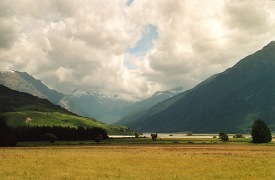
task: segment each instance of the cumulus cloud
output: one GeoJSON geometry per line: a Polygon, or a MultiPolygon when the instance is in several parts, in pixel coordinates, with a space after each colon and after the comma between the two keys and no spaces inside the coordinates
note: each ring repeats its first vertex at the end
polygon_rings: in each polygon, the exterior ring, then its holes
{"type": "Polygon", "coordinates": [[[109,94],[118,94],[122,96],[140,99],[149,96],[158,90],[162,90],[179,86],[190,88],[213,74],[220,72],[233,65],[241,58],[259,49],[270,41],[275,40],[275,1],[259,1],[255,0],[233,1],[226,0],[222,1],[164,0],[153,1],[145,0],[132,1],[127,0],[77,1],[71,0],[67,1],[55,0],[44,1],[24,0],[20,1],[10,0],[1,0],[0,5],[0,60],[1,70],[13,69],[27,72],[41,80],[49,86],[63,92],[69,92],[76,88],[88,91],[94,91],[109,94]],[[149,27],[153,28],[154,32],[144,32],[149,27]],[[147,43],[141,47],[142,42],[147,43]]]}

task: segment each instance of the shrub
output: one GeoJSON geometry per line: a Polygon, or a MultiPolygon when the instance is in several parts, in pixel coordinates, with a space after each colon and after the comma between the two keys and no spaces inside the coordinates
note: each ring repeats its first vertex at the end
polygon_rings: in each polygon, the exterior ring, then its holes
{"type": "Polygon", "coordinates": [[[235,138],[244,138],[244,136],[242,134],[238,133],[237,133],[232,137],[235,138]]]}
{"type": "Polygon", "coordinates": [[[94,138],[94,142],[97,144],[99,144],[103,139],[102,135],[100,134],[94,138]]]}
{"type": "Polygon", "coordinates": [[[219,135],[219,139],[220,137],[221,141],[225,142],[229,141],[228,135],[224,132],[220,132],[219,135]]]}
{"type": "Polygon", "coordinates": [[[54,143],[55,140],[56,142],[57,138],[53,133],[47,133],[46,132],[45,137],[46,140],[52,142],[50,143],[54,143]]]}
{"type": "Polygon", "coordinates": [[[135,138],[139,138],[140,136],[140,134],[136,132],[135,133],[135,138]]]}
{"type": "Polygon", "coordinates": [[[193,133],[189,132],[188,131],[187,136],[192,136],[192,134],[193,133]]]}
{"type": "Polygon", "coordinates": [[[251,133],[252,137],[254,143],[267,143],[271,141],[272,140],[272,136],[270,131],[265,122],[259,119],[257,121],[256,119],[253,125],[252,124],[252,129],[251,133]]]}
{"type": "Polygon", "coordinates": [[[151,137],[153,141],[156,141],[158,137],[158,136],[157,132],[156,134],[151,134],[151,137]]]}

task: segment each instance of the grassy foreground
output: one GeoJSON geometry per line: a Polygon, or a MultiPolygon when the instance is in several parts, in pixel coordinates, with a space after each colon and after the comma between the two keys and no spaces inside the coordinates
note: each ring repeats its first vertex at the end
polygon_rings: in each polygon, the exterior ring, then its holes
{"type": "Polygon", "coordinates": [[[30,147],[0,148],[0,179],[275,179],[275,150],[274,146],[257,145],[249,144],[245,145],[231,144],[146,144],[140,145],[136,144],[118,145],[105,145],[75,146],[30,147]]]}

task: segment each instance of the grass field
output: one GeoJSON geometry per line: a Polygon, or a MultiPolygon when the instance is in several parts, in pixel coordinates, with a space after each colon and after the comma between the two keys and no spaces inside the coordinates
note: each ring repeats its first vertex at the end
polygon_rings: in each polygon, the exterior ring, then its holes
{"type": "Polygon", "coordinates": [[[275,179],[275,149],[273,145],[269,146],[265,145],[224,143],[214,144],[174,144],[170,143],[154,144],[113,144],[107,143],[98,145],[80,145],[68,146],[64,145],[56,146],[30,147],[0,148],[0,179],[275,179]]]}
{"type": "Polygon", "coordinates": [[[4,115],[7,119],[8,121],[8,125],[13,127],[29,125],[30,126],[58,126],[69,127],[67,126],[74,127],[82,126],[85,127],[100,127],[104,129],[105,129],[108,134],[134,134],[131,132],[127,131],[127,128],[123,126],[119,126],[109,125],[94,120],[90,118],[83,117],[70,115],[71,114],[64,114],[57,112],[49,112],[29,111],[21,111],[17,112],[10,112],[4,113],[4,115]]]}

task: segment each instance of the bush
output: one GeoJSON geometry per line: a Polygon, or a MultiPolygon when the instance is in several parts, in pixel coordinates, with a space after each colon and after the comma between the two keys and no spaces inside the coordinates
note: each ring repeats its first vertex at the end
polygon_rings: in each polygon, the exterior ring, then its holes
{"type": "Polygon", "coordinates": [[[244,136],[242,134],[238,133],[237,133],[232,137],[235,138],[244,138],[244,136]]]}
{"type": "Polygon", "coordinates": [[[140,136],[140,134],[136,132],[135,133],[135,138],[139,138],[140,136]]]}
{"type": "Polygon", "coordinates": [[[219,139],[220,137],[221,141],[225,142],[229,141],[228,135],[224,132],[220,132],[219,135],[219,139]]]}
{"type": "Polygon", "coordinates": [[[45,136],[45,140],[50,141],[52,143],[54,143],[55,140],[56,142],[57,138],[53,133],[46,133],[45,136]]]}
{"type": "Polygon", "coordinates": [[[156,141],[158,137],[158,136],[157,132],[156,134],[151,134],[151,137],[153,141],[156,141]]]}
{"type": "Polygon", "coordinates": [[[192,134],[193,133],[189,132],[188,131],[187,136],[192,136],[192,134]]]}
{"type": "Polygon", "coordinates": [[[99,144],[103,139],[103,138],[101,134],[98,135],[98,136],[94,138],[94,142],[97,144],[99,144]]]}
{"type": "Polygon", "coordinates": [[[272,140],[272,136],[270,131],[265,122],[259,119],[257,121],[256,119],[253,125],[252,124],[252,129],[251,133],[252,137],[254,143],[267,143],[271,141],[272,140]]]}

